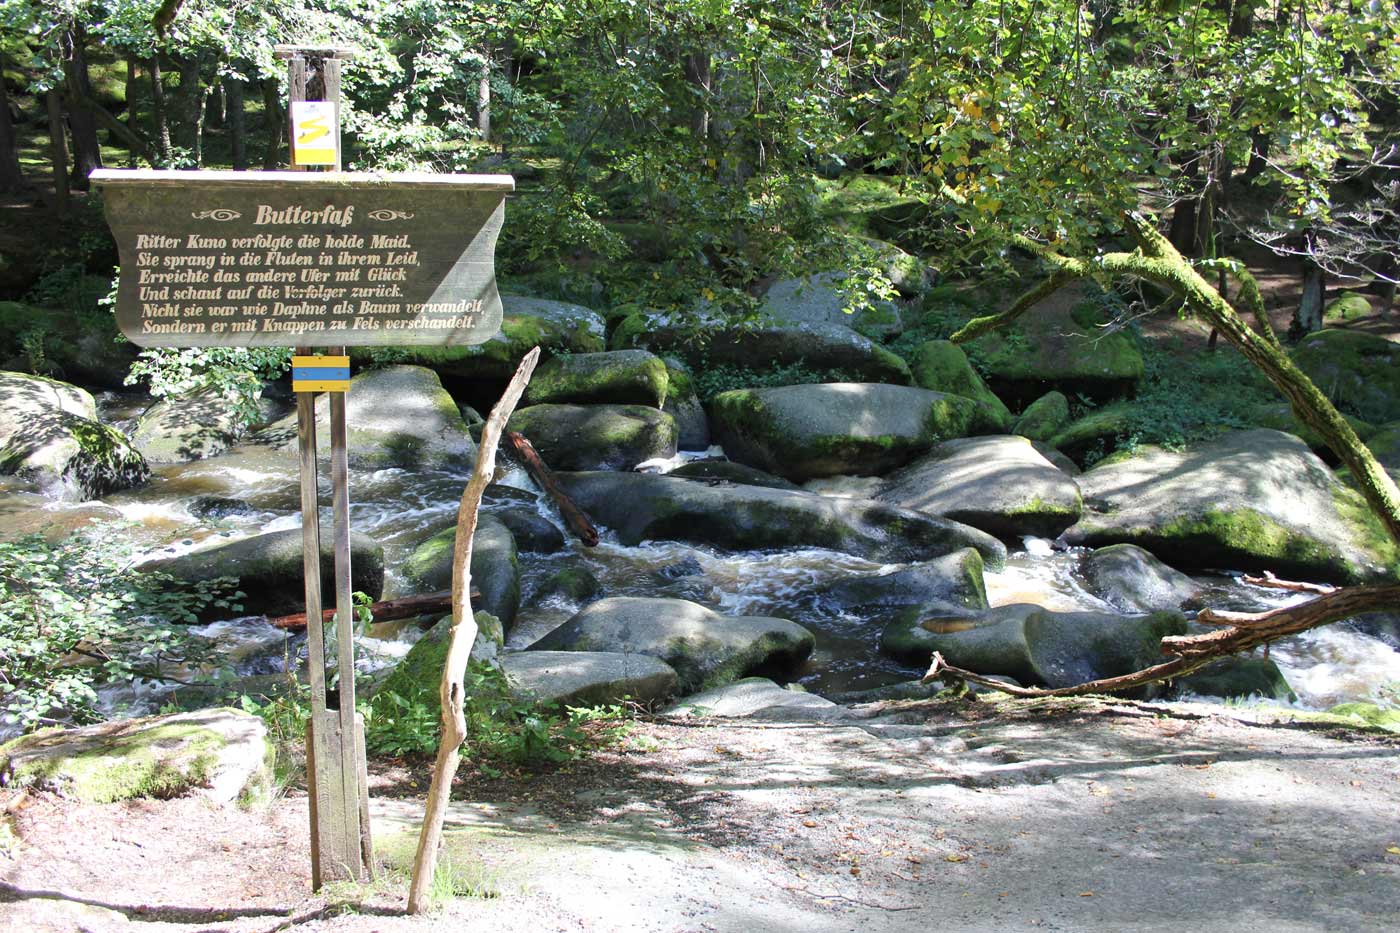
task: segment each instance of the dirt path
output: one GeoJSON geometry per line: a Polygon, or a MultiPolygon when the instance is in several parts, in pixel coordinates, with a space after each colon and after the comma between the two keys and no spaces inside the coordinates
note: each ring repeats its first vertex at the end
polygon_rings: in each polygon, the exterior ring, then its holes
{"type": "MultiPolygon", "coordinates": [[[[12,815],[22,840],[1,863],[0,928],[41,929],[416,931],[420,930],[891,931],[1370,931],[1400,925],[1400,834],[1400,740],[1245,721],[1218,707],[1080,701],[1036,704],[929,703],[860,711],[844,719],[714,720],[641,724],[626,749],[534,779],[475,783],[461,788],[451,816],[447,857],[460,887],[475,890],[432,918],[404,918],[402,877],[313,898],[307,889],[305,799],[293,793],[262,814],[222,811],[188,800],[84,808],[40,798],[12,815]]],[[[420,808],[413,772],[382,772],[374,806],[378,850],[393,865],[407,864],[420,808]]]]}

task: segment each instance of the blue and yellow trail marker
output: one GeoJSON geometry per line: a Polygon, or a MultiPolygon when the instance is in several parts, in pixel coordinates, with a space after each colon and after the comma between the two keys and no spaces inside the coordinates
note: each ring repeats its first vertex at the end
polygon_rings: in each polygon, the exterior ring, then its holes
{"type": "Polygon", "coordinates": [[[292,360],[292,392],[344,392],[348,389],[350,378],[349,356],[345,355],[339,356],[294,356],[292,360]]]}

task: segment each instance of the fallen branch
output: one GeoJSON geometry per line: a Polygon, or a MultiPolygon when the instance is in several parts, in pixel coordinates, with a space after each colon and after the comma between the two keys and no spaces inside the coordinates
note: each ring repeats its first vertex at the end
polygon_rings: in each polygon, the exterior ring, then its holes
{"type": "Polygon", "coordinates": [[[518,432],[507,432],[506,437],[524,464],[528,473],[547,495],[554,501],[571,532],[587,547],[595,547],[599,542],[599,534],[587,514],[560,489],[551,472],[527,438],[518,432]]]}
{"type": "Polygon", "coordinates": [[[1272,572],[1265,571],[1261,576],[1243,576],[1242,580],[1247,584],[1261,587],[1308,593],[1318,595],[1328,595],[1335,592],[1340,588],[1327,584],[1317,584],[1282,580],[1276,577],[1272,572]]]}
{"type": "MultiPolygon", "coordinates": [[[[451,608],[451,590],[403,597],[372,603],[368,608],[375,622],[381,622],[397,620],[447,611],[451,608]]],[[[307,623],[306,613],[302,612],[278,617],[268,617],[267,622],[272,626],[283,629],[303,629],[307,623]]],[[[324,623],[328,624],[334,621],[335,609],[325,609],[322,614],[324,623]]],[[[472,598],[480,597],[479,591],[473,591],[472,598]]]]}
{"type": "Polygon", "coordinates": [[[460,761],[459,751],[467,735],[464,715],[465,675],[471,649],[477,632],[469,596],[471,543],[477,526],[481,499],[494,474],[497,449],[505,425],[524,392],[540,354],[538,346],[526,354],[502,396],[487,418],[481,437],[475,467],[461,498],[454,546],[452,596],[452,623],[440,687],[442,732],[431,783],[426,800],[423,825],[415,857],[408,900],[408,913],[419,914],[428,907],[428,890],[434,878],[446,811],[451,795],[452,781],[460,761]]]}
{"type": "Polygon", "coordinates": [[[1342,588],[1304,603],[1256,613],[1243,613],[1206,609],[1197,616],[1199,621],[1227,626],[1218,631],[1188,636],[1170,636],[1162,639],[1162,653],[1173,656],[1163,663],[1131,673],[1061,688],[1032,688],[1010,685],[987,676],[950,665],[935,651],[929,670],[922,679],[925,684],[937,679],[969,682],[1017,697],[1030,698],[1076,696],[1094,693],[1112,693],[1182,677],[1224,657],[1248,652],[1273,641],[1363,613],[1393,608],[1400,603],[1400,583],[1342,588]]]}

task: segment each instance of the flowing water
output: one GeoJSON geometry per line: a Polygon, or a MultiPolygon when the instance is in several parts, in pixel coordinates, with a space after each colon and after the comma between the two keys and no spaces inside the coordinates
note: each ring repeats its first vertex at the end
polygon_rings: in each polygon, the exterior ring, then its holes
{"type": "MultiPolygon", "coordinates": [[[[803,596],[816,585],[845,577],[884,574],[900,568],[822,549],[730,553],[676,542],[651,542],[628,548],[605,529],[600,546],[588,550],[573,540],[557,555],[521,554],[522,608],[506,645],[523,649],[583,606],[558,595],[536,596],[550,576],[564,569],[582,569],[596,577],[605,596],[660,596],[690,599],[727,614],[780,616],[807,626],[817,637],[817,650],[798,681],[813,692],[836,693],[885,685],[922,674],[878,654],[879,620],[824,611],[803,596]]],[[[102,504],[57,504],[12,481],[0,486],[0,515],[17,520],[41,506],[49,517],[77,525],[96,517],[120,517],[132,523],[132,532],[153,557],[188,551],[223,540],[298,526],[295,458],[247,446],[216,460],[160,468],[147,486],[111,496],[102,504]]],[[[351,526],[383,543],[389,575],[385,592],[398,593],[401,583],[392,573],[420,541],[453,523],[466,473],[351,470],[351,526]]],[[[1342,625],[1334,625],[1280,642],[1271,651],[1305,708],[1321,709],[1347,700],[1374,699],[1386,684],[1400,682],[1400,651],[1342,625]]],[[[992,605],[1026,601],[1057,610],[1113,610],[1090,593],[1078,575],[1079,553],[1054,549],[1048,541],[1027,539],[1001,569],[985,575],[992,605]]],[[[214,623],[197,631],[218,647],[224,669],[250,685],[281,675],[293,659],[304,665],[304,640],[253,618],[214,623]]],[[[1255,611],[1305,597],[1247,586],[1233,575],[1198,578],[1209,587],[1209,605],[1255,611]]],[[[422,633],[413,626],[393,625],[375,631],[387,637],[362,639],[365,650],[356,667],[367,675],[392,665],[422,633]]],[[[158,707],[169,698],[170,686],[146,684],[105,693],[104,705],[138,714],[158,707]]],[[[815,490],[827,495],[860,494],[866,481],[815,483],[815,490]]],[[[513,469],[497,477],[497,484],[538,494],[525,472],[513,469]]],[[[562,528],[562,523],[546,499],[536,498],[538,511],[562,528]]],[[[329,528],[329,508],[320,517],[329,528]]]]}

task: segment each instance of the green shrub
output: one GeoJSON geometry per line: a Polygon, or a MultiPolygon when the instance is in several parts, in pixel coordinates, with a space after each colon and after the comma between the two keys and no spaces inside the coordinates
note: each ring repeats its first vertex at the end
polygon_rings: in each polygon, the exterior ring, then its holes
{"type": "Polygon", "coordinates": [[[186,585],[166,575],[135,568],[135,547],[120,525],[104,524],[51,543],[38,534],[0,543],[0,722],[27,731],[46,724],[97,719],[97,687],[110,683],[170,679],[171,668],[197,664],[206,655],[207,643],[186,629],[208,605],[226,607],[233,616],[239,608],[232,602],[241,596],[226,579],[186,585]]]}

